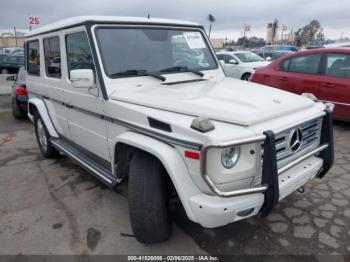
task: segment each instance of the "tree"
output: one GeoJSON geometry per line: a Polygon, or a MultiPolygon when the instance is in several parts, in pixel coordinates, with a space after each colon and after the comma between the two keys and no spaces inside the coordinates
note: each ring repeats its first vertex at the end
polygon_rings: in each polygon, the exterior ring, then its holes
{"type": "Polygon", "coordinates": [[[241,46],[245,48],[256,48],[261,47],[266,45],[266,41],[262,38],[259,38],[255,36],[248,38],[245,36],[239,37],[236,43],[239,46],[241,46]]]}
{"type": "Polygon", "coordinates": [[[209,25],[209,32],[208,35],[210,39],[211,30],[212,22],[213,24],[216,20],[214,16],[210,14],[208,15],[209,25]]]}
{"type": "MultiPolygon", "coordinates": [[[[295,36],[296,44],[299,46],[306,45],[315,40],[315,36],[316,36],[318,32],[320,34],[321,32],[319,32],[321,25],[319,21],[315,19],[313,19],[310,23],[301,28],[299,28],[296,32],[295,36]]],[[[322,32],[323,37],[324,37],[323,33],[322,32]]]]}
{"type": "Polygon", "coordinates": [[[242,46],[245,48],[249,46],[249,39],[245,36],[238,38],[237,43],[237,45],[242,46]]]}

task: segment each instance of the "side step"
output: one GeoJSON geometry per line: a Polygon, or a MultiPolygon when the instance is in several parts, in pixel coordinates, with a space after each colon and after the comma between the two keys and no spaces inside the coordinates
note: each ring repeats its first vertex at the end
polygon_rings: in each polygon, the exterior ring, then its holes
{"type": "Polygon", "coordinates": [[[91,173],[97,178],[110,187],[114,187],[117,183],[117,178],[104,166],[98,163],[91,158],[87,156],[77,149],[68,143],[60,139],[54,138],[50,139],[52,145],[57,149],[62,152],[76,162],[81,166],[91,173]]]}

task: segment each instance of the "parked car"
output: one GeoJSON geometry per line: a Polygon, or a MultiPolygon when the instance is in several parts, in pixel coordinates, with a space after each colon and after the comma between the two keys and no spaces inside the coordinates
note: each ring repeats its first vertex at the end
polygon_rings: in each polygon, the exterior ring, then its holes
{"type": "Polygon", "coordinates": [[[4,60],[8,57],[8,55],[2,54],[0,54],[0,62],[4,60]]]}
{"type": "Polygon", "coordinates": [[[264,68],[257,70],[251,78],[252,82],[258,83],[274,87],[298,94],[307,93],[312,93],[318,100],[333,103],[335,107],[333,114],[335,118],[350,121],[350,49],[344,48],[335,48],[333,49],[323,48],[298,52],[287,56],[275,61],[268,66],[264,68]]]}
{"type": "Polygon", "coordinates": [[[350,43],[349,41],[347,42],[341,42],[329,44],[325,44],[324,47],[327,48],[350,48],[350,43]]]}
{"type": "Polygon", "coordinates": [[[15,56],[11,55],[4,58],[4,59],[0,61],[0,73],[3,74],[17,74],[20,67],[24,65],[24,56],[15,56]]]}
{"type": "Polygon", "coordinates": [[[23,52],[24,49],[20,47],[2,47],[4,48],[0,48],[0,54],[7,55],[11,55],[17,52],[23,52]]]}
{"type": "Polygon", "coordinates": [[[249,51],[221,51],[216,53],[218,59],[222,61],[222,65],[225,72],[229,77],[237,78],[243,80],[248,81],[252,73],[255,69],[263,67],[269,64],[271,62],[266,61],[259,56],[249,51]]]}
{"type": "Polygon", "coordinates": [[[277,59],[281,57],[291,53],[293,51],[263,51],[259,50],[256,54],[263,58],[264,60],[268,61],[272,61],[277,59]]]}
{"type": "Polygon", "coordinates": [[[267,45],[265,46],[260,48],[260,51],[263,52],[273,52],[277,51],[284,52],[294,52],[299,51],[299,48],[293,45],[267,45]]]}
{"type": "Polygon", "coordinates": [[[17,119],[27,118],[28,106],[28,93],[27,91],[25,79],[26,75],[24,66],[22,66],[19,70],[17,75],[7,77],[8,82],[9,81],[13,81],[12,88],[11,97],[13,116],[17,119]]]}
{"type": "Polygon", "coordinates": [[[208,228],[218,227],[259,214],[266,216],[278,202],[315,177],[322,178],[333,164],[333,146],[331,108],[320,102],[316,103],[307,98],[265,86],[226,77],[212,48],[203,27],[195,23],[161,19],[110,17],[73,17],[32,31],[26,37],[26,81],[29,94],[28,115],[34,124],[38,145],[44,157],[55,158],[60,151],[74,160],[111,188],[128,181],[129,212],[132,230],[137,240],[146,243],[165,241],[171,236],[170,204],[174,198],[179,199],[189,219],[208,228]],[[60,64],[61,69],[53,72],[47,70],[51,60],[58,57],[64,58],[65,62],[60,64]],[[174,57],[177,48],[181,48],[181,56],[174,57]],[[80,61],[84,61],[82,66],[75,66],[80,61]]]}

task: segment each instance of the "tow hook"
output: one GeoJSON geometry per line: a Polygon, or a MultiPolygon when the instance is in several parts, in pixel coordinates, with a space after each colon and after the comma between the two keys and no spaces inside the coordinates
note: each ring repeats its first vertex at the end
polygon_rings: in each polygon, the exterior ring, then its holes
{"type": "Polygon", "coordinates": [[[305,188],[302,186],[296,190],[300,193],[304,193],[305,192],[305,188]]]}

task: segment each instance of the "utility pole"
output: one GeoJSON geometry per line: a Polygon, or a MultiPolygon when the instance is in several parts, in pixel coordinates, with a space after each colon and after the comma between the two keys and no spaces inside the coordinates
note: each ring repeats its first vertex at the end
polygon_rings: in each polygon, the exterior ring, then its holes
{"type": "Polygon", "coordinates": [[[16,47],[18,46],[17,37],[16,27],[14,25],[14,33],[15,37],[16,47]]]}

